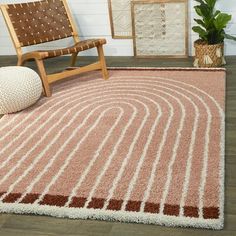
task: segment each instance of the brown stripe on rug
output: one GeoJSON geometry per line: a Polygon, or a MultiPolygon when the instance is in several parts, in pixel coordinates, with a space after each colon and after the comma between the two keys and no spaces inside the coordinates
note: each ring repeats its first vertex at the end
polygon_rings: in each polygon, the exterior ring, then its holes
{"type": "Polygon", "coordinates": [[[110,70],[110,79],[105,82],[97,71],[80,77],[55,84],[52,98],[42,98],[35,106],[18,113],[4,116],[0,121],[0,212],[8,212],[25,214],[30,213],[70,218],[112,220],[126,222],[219,229],[223,228],[224,182],[224,136],[225,70],[180,70],[162,69],[110,70]]]}
{"type": "MultiPolygon", "coordinates": [[[[43,201],[39,203],[42,205],[55,206],[62,207],[66,204],[69,196],[51,195],[45,195],[43,201]]],[[[219,219],[219,207],[203,207],[204,216],[203,214],[204,219],[219,219]]],[[[179,206],[173,205],[165,204],[164,209],[164,215],[172,215],[179,216],[179,206]]],[[[101,199],[93,198],[89,203],[88,208],[97,209],[103,209],[106,199],[101,199]]],[[[110,199],[109,201],[109,205],[106,209],[118,211],[122,209],[121,208],[123,202],[122,200],[110,199]]],[[[128,201],[126,207],[126,211],[131,211],[138,212],[140,211],[141,201],[128,201]]],[[[144,211],[147,213],[159,213],[159,204],[152,203],[146,202],[144,211]]],[[[198,213],[200,209],[191,207],[184,206],[185,216],[190,217],[199,217],[198,213]]],[[[19,203],[29,204],[33,204],[40,196],[40,194],[29,194],[19,203]]],[[[13,203],[23,195],[19,193],[10,193],[7,197],[3,199],[3,203],[13,203]]],[[[80,208],[84,207],[85,203],[88,200],[85,198],[75,198],[72,204],[68,207],[75,208],[80,208]]],[[[5,193],[0,193],[1,195],[5,193]]]]}

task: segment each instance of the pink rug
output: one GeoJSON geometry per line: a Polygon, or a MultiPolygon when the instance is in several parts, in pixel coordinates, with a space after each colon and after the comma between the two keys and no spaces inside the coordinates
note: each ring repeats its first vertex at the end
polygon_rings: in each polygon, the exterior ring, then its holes
{"type": "Polygon", "coordinates": [[[8,212],[24,214],[30,213],[49,216],[89,219],[113,220],[128,222],[219,229],[223,228],[224,182],[224,122],[225,70],[164,69],[156,70],[110,70],[110,80],[104,81],[99,72],[89,73],[80,78],[68,80],[54,85],[53,96],[49,99],[43,98],[34,106],[17,114],[5,115],[0,121],[0,212],[8,212]]]}

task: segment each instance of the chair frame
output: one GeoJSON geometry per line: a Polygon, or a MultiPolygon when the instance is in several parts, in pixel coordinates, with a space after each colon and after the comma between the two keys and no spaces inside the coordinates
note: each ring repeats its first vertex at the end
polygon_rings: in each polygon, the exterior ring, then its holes
{"type": "MultiPolygon", "coordinates": [[[[43,53],[38,53],[34,51],[26,53],[23,53],[21,44],[18,38],[14,28],[7,10],[9,5],[0,5],[0,8],[4,17],[7,26],[11,37],[14,44],[18,59],[17,66],[24,66],[25,62],[34,59],[38,68],[38,71],[41,78],[44,90],[44,96],[50,97],[52,94],[50,87],[50,84],[57,81],[68,77],[95,70],[102,70],[102,74],[104,79],[108,79],[109,75],[106,67],[106,63],[103,50],[103,45],[97,46],[98,58],[100,59],[96,62],[82,67],[74,67],[76,62],[78,52],[71,54],[71,67],[73,67],[71,70],[67,70],[60,72],[52,74],[47,74],[45,69],[44,62],[47,58],[42,57],[43,53]]],[[[62,0],[65,7],[66,12],[72,28],[72,36],[75,43],[80,42],[78,32],[67,3],[66,0],[62,0]]]]}

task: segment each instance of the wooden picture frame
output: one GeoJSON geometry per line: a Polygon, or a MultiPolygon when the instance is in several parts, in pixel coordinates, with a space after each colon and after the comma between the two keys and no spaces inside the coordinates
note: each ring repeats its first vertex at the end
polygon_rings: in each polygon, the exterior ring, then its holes
{"type": "MultiPolygon", "coordinates": [[[[188,0],[135,0],[131,2],[132,23],[133,43],[134,56],[138,58],[187,58],[189,49],[188,48],[189,43],[188,10],[188,0]],[[176,27],[170,26],[176,29],[177,27],[182,29],[178,31],[172,33],[178,36],[178,40],[176,42],[174,35],[172,39],[171,33],[168,27],[168,19],[161,24],[165,29],[164,35],[151,37],[151,33],[149,36],[150,40],[149,41],[147,35],[142,38],[138,33],[140,32],[140,28],[149,27],[155,30],[155,25],[148,22],[146,23],[144,18],[147,16],[147,18],[152,16],[146,12],[142,17],[136,16],[139,14],[141,15],[142,8],[140,7],[139,12],[137,6],[143,6],[148,10],[148,7],[155,9],[160,9],[158,11],[162,11],[161,8],[166,9],[173,9],[173,5],[175,5],[179,9],[184,11],[184,18],[181,14],[183,13],[177,13],[181,16],[180,22],[176,23],[176,27]],[[168,45],[165,45],[165,40],[168,36],[169,38],[167,41],[173,42],[177,45],[172,47],[175,48],[172,54],[170,48],[168,51],[168,45]],[[161,43],[163,52],[154,47],[155,45],[159,45],[161,43]],[[142,25],[144,26],[136,28],[138,24],[142,25]],[[180,32],[183,31],[184,33],[181,38],[180,32]],[[178,45],[181,50],[180,51],[176,50],[178,47],[178,45]],[[181,28],[181,23],[184,23],[183,27],[181,28]],[[149,50],[151,50],[155,53],[150,53],[149,50]],[[145,47],[147,48],[146,53],[145,52],[145,47]],[[143,48],[139,48],[142,46],[143,44],[143,48]],[[171,3],[172,5],[167,5],[171,3]],[[177,43],[179,40],[179,45],[177,43]],[[177,5],[179,2],[179,6],[177,5]],[[172,8],[169,7],[172,6],[172,8]],[[135,22],[138,21],[138,23],[135,22]]],[[[156,34],[152,31],[152,35],[156,34]]],[[[156,20],[150,19],[154,22],[156,20]]],[[[157,28],[162,26],[156,26],[157,28]]],[[[161,21],[158,17],[157,19],[161,21]]],[[[162,32],[157,32],[160,34],[162,32]]],[[[163,13],[161,12],[160,15],[163,13]]]]}
{"type": "MultiPolygon", "coordinates": [[[[120,16],[119,14],[115,17],[116,14],[114,13],[120,12],[117,10],[116,10],[113,3],[116,1],[121,5],[121,0],[108,0],[108,4],[109,12],[110,23],[112,38],[115,39],[131,39],[133,38],[132,29],[132,25],[131,10],[132,9],[125,11],[120,11],[122,13],[123,17],[125,17],[126,21],[130,22],[129,26],[126,30],[126,32],[121,32],[121,30],[119,28],[119,22],[116,22],[115,18],[118,17],[122,17],[120,13],[120,16]],[[128,14],[126,15],[124,15],[125,12],[128,14]]],[[[131,0],[122,0],[123,1],[125,1],[129,2],[131,8],[131,0]]]]}

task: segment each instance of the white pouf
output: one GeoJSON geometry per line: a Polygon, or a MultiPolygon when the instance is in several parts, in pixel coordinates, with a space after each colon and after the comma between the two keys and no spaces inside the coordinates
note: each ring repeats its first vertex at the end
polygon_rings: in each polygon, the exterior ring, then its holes
{"type": "Polygon", "coordinates": [[[36,102],[40,98],[42,91],[42,85],[41,80],[38,74],[30,68],[17,66],[11,66],[5,67],[0,68],[0,114],[6,114],[16,112],[24,109],[30,106],[36,102]]]}

